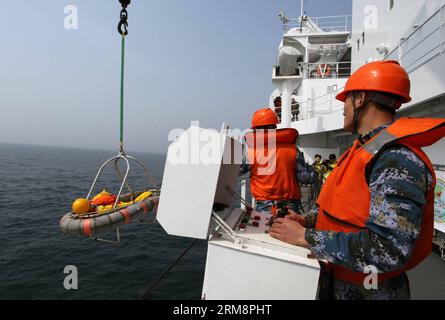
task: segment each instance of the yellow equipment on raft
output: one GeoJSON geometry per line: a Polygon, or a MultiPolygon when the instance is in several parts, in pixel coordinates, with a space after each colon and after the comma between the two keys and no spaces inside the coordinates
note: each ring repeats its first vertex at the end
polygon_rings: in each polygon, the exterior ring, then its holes
{"type": "Polygon", "coordinates": [[[79,198],[74,201],[72,207],[72,211],[76,214],[81,215],[89,213],[96,213],[101,214],[113,211],[111,209],[121,209],[138,202],[144,200],[152,195],[152,191],[144,191],[138,196],[134,200],[125,202],[126,201],[119,201],[116,207],[112,204],[101,205],[95,206],[93,203],[102,197],[107,196],[113,196],[105,190],[96,195],[89,201],[84,198],[79,198]]]}
{"type": "MultiPolygon", "coordinates": [[[[140,201],[144,200],[152,195],[152,191],[144,191],[144,192],[132,201],[126,202],[119,202],[117,206],[118,209],[120,209],[128,206],[140,201]]],[[[97,206],[96,211],[96,212],[100,214],[108,212],[114,208],[115,207],[111,204],[107,205],[101,205],[97,206]]]]}
{"type": "Polygon", "coordinates": [[[87,213],[92,209],[88,200],[84,198],[79,198],[75,200],[72,205],[72,211],[77,214],[83,214],[87,213]]]}

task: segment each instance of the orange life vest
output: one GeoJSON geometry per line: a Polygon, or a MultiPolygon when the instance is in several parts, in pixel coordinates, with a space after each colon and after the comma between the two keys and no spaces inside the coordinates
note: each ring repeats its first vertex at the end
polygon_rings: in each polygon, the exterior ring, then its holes
{"type": "MultiPolygon", "coordinates": [[[[432,239],[434,216],[434,188],[436,179],[432,165],[426,154],[422,151],[421,147],[429,146],[445,136],[445,119],[423,119],[401,118],[360,147],[358,139],[349,150],[345,152],[339,160],[338,164],[325,183],[317,200],[319,207],[316,229],[320,230],[340,232],[358,232],[366,228],[366,222],[369,218],[370,202],[370,193],[368,183],[366,179],[366,172],[371,168],[374,157],[387,147],[391,145],[403,145],[415,153],[424,163],[433,177],[433,185],[426,193],[426,204],[424,209],[419,237],[416,241],[412,255],[406,265],[398,271],[378,274],[378,281],[382,281],[396,276],[414,267],[426,258],[432,250],[432,239]]],[[[329,263],[328,267],[334,272],[334,278],[362,285],[367,273],[355,272],[341,266],[329,263]]]]}
{"type": "Polygon", "coordinates": [[[297,149],[295,144],[298,136],[298,131],[294,129],[290,128],[289,129],[267,130],[257,130],[247,133],[245,137],[248,147],[248,160],[250,164],[251,174],[251,194],[258,200],[293,200],[301,198],[300,188],[296,179],[296,167],[297,149]]]}

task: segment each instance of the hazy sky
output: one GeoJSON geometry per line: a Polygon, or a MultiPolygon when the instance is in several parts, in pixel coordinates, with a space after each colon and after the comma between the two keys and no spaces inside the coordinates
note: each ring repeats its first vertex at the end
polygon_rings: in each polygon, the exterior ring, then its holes
{"type": "MultiPolygon", "coordinates": [[[[281,24],[277,16],[280,10],[285,10],[287,16],[293,18],[299,16],[300,0],[132,0],[129,10],[129,35],[127,39],[126,79],[125,145],[127,150],[162,153],[166,152],[168,132],[174,128],[188,128],[191,121],[200,121],[201,126],[220,129],[222,122],[228,122],[231,127],[243,129],[249,126],[251,115],[256,109],[267,105],[269,96],[274,89],[271,80],[272,67],[276,59],[276,52],[282,33],[281,24]]],[[[119,18],[120,5],[118,0],[49,0],[41,1],[15,0],[2,2],[2,44],[0,52],[1,69],[0,76],[0,142],[37,144],[107,149],[117,149],[119,137],[120,38],[116,29],[119,18]],[[78,30],[64,29],[64,7],[72,4],[78,8],[78,30]]],[[[307,0],[307,14],[313,16],[351,14],[353,0],[307,0]]]]}

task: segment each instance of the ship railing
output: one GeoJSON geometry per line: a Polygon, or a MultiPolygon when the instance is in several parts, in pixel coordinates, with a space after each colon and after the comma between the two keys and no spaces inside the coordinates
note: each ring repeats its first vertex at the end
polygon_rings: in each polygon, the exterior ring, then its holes
{"type": "Polygon", "coordinates": [[[347,61],[343,62],[329,62],[307,63],[301,63],[302,72],[304,76],[304,78],[309,79],[315,79],[338,78],[346,78],[350,76],[351,72],[351,61],[347,61]]]}
{"type": "Polygon", "coordinates": [[[302,101],[297,101],[298,107],[292,108],[291,120],[294,121],[304,120],[338,111],[343,108],[343,103],[335,99],[335,96],[344,89],[345,80],[350,76],[352,66],[356,69],[364,64],[364,62],[354,62],[349,61],[345,62],[322,63],[306,64],[302,64],[307,68],[304,74],[307,75],[306,79],[322,79],[329,80],[333,78],[342,78],[346,79],[338,83],[332,81],[327,84],[327,92],[318,96],[302,101]],[[323,70],[326,70],[324,64],[329,64],[331,67],[331,71],[329,75],[323,74],[323,70]],[[312,73],[315,69],[315,74],[312,73]]]}
{"type": "Polygon", "coordinates": [[[343,109],[343,103],[335,99],[335,96],[344,89],[344,86],[340,87],[334,84],[330,88],[326,94],[321,95],[314,98],[310,98],[304,101],[298,102],[299,106],[298,110],[298,114],[292,114],[291,121],[295,121],[306,120],[321,115],[329,114],[337,111],[343,109]]]}
{"type": "Polygon", "coordinates": [[[329,51],[336,50],[340,51],[341,50],[347,51],[346,50],[351,47],[350,43],[322,43],[320,44],[311,44],[307,45],[308,50],[312,52],[329,51]]]}
{"type": "Polygon", "coordinates": [[[399,61],[409,74],[430,61],[431,60],[445,52],[445,3],[425,21],[422,24],[414,26],[414,30],[408,35],[400,39],[400,44],[387,54],[384,59],[387,60],[395,60],[399,61]]]}
{"type": "MultiPolygon", "coordinates": [[[[339,15],[335,16],[329,16],[309,17],[308,21],[309,25],[311,20],[317,26],[313,26],[316,30],[318,26],[318,28],[325,32],[351,32],[352,28],[352,15],[339,15]]],[[[286,18],[283,22],[283,30],[287,32],[288,31],[293,28],[301,29],[302,26],[300,18],[290,19],[286,18]]]]}

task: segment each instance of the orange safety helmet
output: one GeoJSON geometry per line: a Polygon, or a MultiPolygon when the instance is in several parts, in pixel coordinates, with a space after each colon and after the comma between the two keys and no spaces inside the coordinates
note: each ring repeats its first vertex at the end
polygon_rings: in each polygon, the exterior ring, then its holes
{"type": "Polygon", "coordinates": [[[258,110],[253,114],[252,119],[252,129],[254,129],[258,127],[263,126],[275,125],[279,123],[279,120],[277,115],[272,109],[268,108],[263,108],[258,110]]]}
{"type": "MultiPolygon", "coordinates": [[[[408,75],[404,68],[396,61],[392,60],[386,60],[384,61],[378,61],[367,63],[355,71],[348,80],[343,91],[336,96],[336,99],[344,102],[348,93],[355,91],[368,91],[388,93],[400,97],[403,104],[411,101],[410,92],[410,80],[408,75]]],[[[400,107],[400,104],[394,108],[400,107]]]]}

